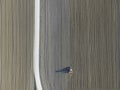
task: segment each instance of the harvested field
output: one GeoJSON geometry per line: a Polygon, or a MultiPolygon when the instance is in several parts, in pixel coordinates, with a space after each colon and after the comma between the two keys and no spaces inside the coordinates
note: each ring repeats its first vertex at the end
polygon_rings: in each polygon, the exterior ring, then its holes
{"type": "Polygon", "coordinates": [[[34,0],[0,0],[0,90],[33,90],[34,88],[33,67],[32,69],[33,57],[33,39],[34,21],[34,0]]]}

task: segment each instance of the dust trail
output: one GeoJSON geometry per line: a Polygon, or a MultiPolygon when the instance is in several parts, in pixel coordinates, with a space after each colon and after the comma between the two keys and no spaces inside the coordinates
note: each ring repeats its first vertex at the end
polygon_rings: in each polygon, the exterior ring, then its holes
{"type": "Polygon", "coordinates": [[[33,63],[34,73],[36,85],[36,89],[38,90],[42,90],[41,80],[40,79],[39,66],[39,44],[40,30],[40,0],[35,0],[35,25],[34,38],[34,44],[33,57],[33,63]]]}

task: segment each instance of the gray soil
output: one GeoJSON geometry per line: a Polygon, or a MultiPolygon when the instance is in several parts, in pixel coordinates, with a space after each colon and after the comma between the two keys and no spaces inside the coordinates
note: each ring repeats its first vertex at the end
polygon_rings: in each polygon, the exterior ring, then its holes
{"type": "Polygon", "coordinates": [[[120,49],[120,22],[119,18],[120,14],[120,1],[118,0],[41,0],[41,25],[40,48],[40,68],[42,83],[44,90],[119,90],[120,88],[120,77],[119,79],[120,73],[120,60],[119,62],[120,56],[119,57],[120,49]],[[63,68],[67,66],[71,66],[73,69],[73,74],[56,73],[55,71],[63,68]]]}

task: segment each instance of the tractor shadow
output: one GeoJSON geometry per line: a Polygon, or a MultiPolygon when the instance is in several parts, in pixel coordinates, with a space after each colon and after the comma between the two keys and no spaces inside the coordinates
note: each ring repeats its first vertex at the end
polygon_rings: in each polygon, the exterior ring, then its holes
{"type": "Polygon", "coordinates": [[[55,71],[56,72],[60,73],[58,72],[63,73],[69,73],[70,69],[70,67],[66,67],[55,71]]]}

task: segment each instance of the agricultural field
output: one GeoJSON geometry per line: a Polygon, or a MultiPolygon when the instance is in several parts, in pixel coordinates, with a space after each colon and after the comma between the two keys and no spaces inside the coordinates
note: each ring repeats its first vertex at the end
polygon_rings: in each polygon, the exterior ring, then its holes
{"type": "Polygon", "coordinates": [[[119,58],[120,50],[120,28],[119,26],[120,22],[119,18],[120,14],[120,1],[118,0],[41,0],[41,19],[40,52],[40,68],[42,83],[44,90],[119,90],[120,88],[120,77],[119,79],[120,73],[120,68],[119,70],[120,64],[119,58]],[[60,73],[54,72],[67,66],[71,66],[73,69],[73,73],[71,74],[60,73]]]}
{"type": "Polygon", "coordinates": [[[34,83],[33,70],[32,65],[33,67],[33,39],[34,21],[34,0],[0,0],[0,90],[33,90],[34,88],[34,83]]]}

